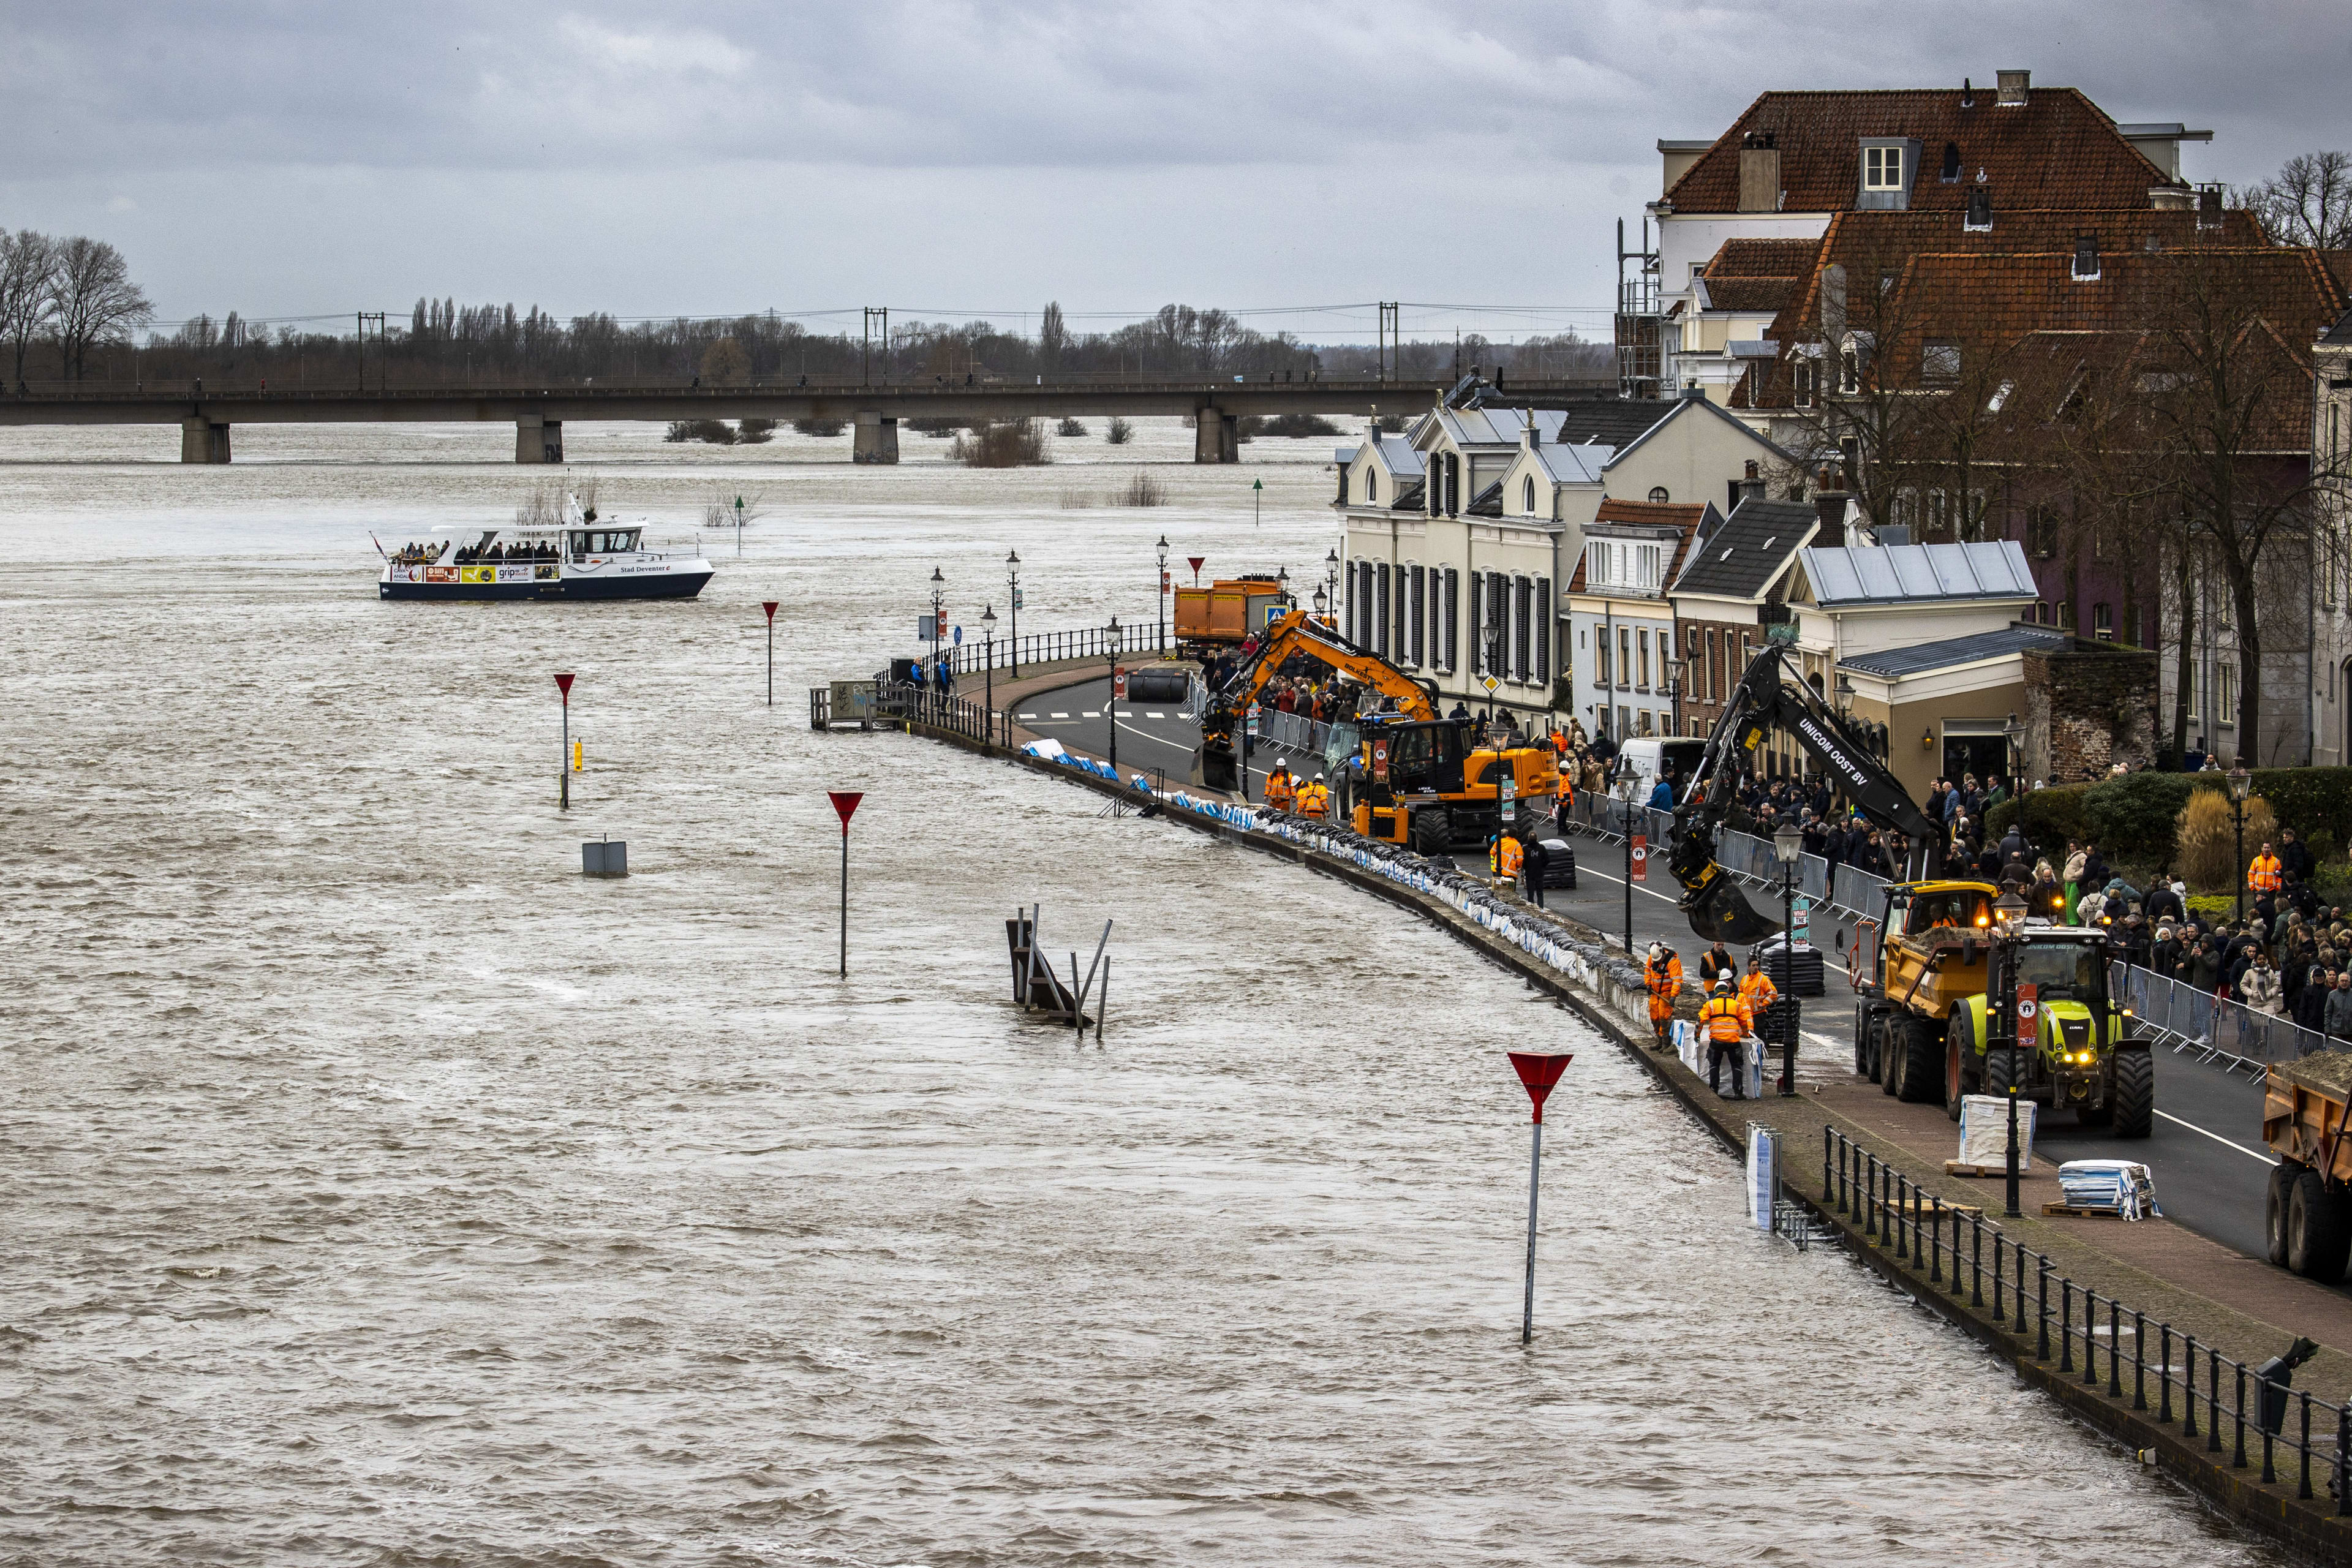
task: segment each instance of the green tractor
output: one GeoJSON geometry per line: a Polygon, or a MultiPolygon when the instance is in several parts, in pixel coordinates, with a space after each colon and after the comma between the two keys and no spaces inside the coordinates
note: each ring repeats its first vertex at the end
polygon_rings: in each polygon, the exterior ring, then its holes
{"type": "Polygon", "coordinates": [[[2032,925],[2012,939],[1990,942],[1986,989],[1951,1009],[1946,1041],[1946,1102],[1948,1114],[1957,1121],[1964,1093],[2006,1096],[2014,1079],[2020,1097],[2053,1109],[2072,1110],[2085,1126],[2109,1128],[2118,1139],[2148,1137],[2154,1112],[2154,1067],[2147,1042],[2133,1037],[2130,1013],[2111,996],[2108,941],[2103,930],[2032,925]],[[2035,1013],[2013,1056],[1987,1013],[1994,999],[2011,994],[2011,981],[2036,987],[2035,1013]]]}

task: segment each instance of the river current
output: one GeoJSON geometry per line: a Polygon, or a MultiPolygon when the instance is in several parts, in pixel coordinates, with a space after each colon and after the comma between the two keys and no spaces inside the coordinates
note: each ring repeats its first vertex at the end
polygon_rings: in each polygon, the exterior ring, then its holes
{"type": "Polygon", "coordinates": [[[626,426],[566,431],[608,512],[701,538],[721,570],[694,605],[436,606],[378,602],[371,543],[497,525],[547,472],[508,465],[506,427],[239,430],[234,467],[179,468],[175,431],[12,431],[0,437],[0,1562],[14,1564],[1394,1563],[2270,1563],[1835,1251],[1799,1252],[1743,1228],[1737,1167],[1612,1047],[1452,941],[1350,889],[1157,823],[1104,819],[1092,794],[907,737],[810,731],[804,688],[904,651],[936,565],[968,637],[1020,552],[1026,632],[1152,616],[1152,542],[1217,574],[1285,566],[1307,586],[1330,546],[1328,441],[1254,443],[1241,468],[1191,468],[1188,430],[1152,420],[1131,448],[1067,439],[1051,468],[971,474],[911,433],[898,469],[851,469],[843,439],[704,452],[626,426]],[[1064,956],[1114,921],[1108,1035],[1099,1047],[1008,1007],[1003,918],[1032,901],[1064,956]],[[1577,1053],[1549,1124],[1535,1346],[1518,1344],[1528,1107],[1502,1052],[1524,1045],[1577,1053]],[[587,763],[569,816],[556,811],[557,668],[578,672],[571,719],[587,763]],[[835,975],[840,839],[827,789],[865,790],[851,837],[849,974],[835,975]],[[1143,461],[1171,488],[1167,508],[1091,505],[1143,461]],[[628,880],[583,879],[583,838],[626,838],[628,880]],[[696,529],[701,505],[749,491],[744,534],[696,529]],[[775,707],[764,705],[761,599],[779,598],[775,707]]]}

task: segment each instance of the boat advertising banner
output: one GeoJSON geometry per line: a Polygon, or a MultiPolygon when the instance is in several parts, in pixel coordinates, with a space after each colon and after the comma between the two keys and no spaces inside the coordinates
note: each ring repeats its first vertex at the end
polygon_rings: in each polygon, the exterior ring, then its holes
{"type": "Polygon", "coordinates": [[[497,567],[491,565],[472,564],[458,567],[459,580],[462,584],[480,584],[494,583],[497,579],[497,567]]]}
{"type": "Polygon", "coordinates": [[[532,580],[533,571],[531,564],[525,563],[499,564],[495,569],[495,581],[502,583],[527,583],[532,580]]]}
{"type": "Polygon", "coordinates": [[[426,580],[425,574],[430,569],[420,565],[410,565],[394,564],[387,569],[387,580],[393,582],[421,583],[426,580]]]}
{"type": "Polygon", "coordinates": [[[432,565],[425,568],[426,583],[439,583],[453,584],[459,581],[459,568],[453,565],[432,565]]]}
{"type": "Polygon", "coordinates": [[[532,568],[532,574],[536,581],[557,581],[560,577],[560,567],[554,563],[539,563],[532,568]]]}

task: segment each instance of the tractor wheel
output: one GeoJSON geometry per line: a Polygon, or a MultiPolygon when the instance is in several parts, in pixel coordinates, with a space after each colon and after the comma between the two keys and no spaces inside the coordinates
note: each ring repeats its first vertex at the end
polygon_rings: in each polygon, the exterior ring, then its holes
{"type": "Polygon", "coordinates": [[[1971,1016],[1965,1008],[1956,1007],[1951,1015],[1947,1034],[1945,1077],[1945,1106],[1949,1119],[1957,1122],[1960,1118],[1964,1097],[1971,1089],[1970,1072],[1977,1061],[1971,1016]]]}
{"type": "Polygon", "coordinates": [[[1427,858],[1444,854],[1451,847],[1451,833],[1448,814],[1443,806],[1432,805],[1414,812],[1411,819],[1410,836],[1412,851],[1427,858]]]}
{"type": "Polygon", "coordinates": [[[2010,1092],[2012,1081],[2012,1072],[2009,1050],[1989,1048],[1985,1054],[1980,1071],[1981,1094],[2005,1099],[2010,1092]]]}
{"type": "Polygon", "coordinates": [[[2293,1189],[2297,1176],[2305,1167],[2293,1161],[2283,1161],[2272,1168],[2268,1181],[2265,1211],[2266,1256],[2274,1266],[2285,1267],[2288,1257],[2288,1215],[2293,1189]]]}
{"type": "Polygon", "coordinates": [[[2305,1167],[2295,1176],[2287,1213],[2288,1267],[2300,1275],[2331,1286],[2341,1280],[2352,1246],[2352,1229],[2347,1226],[2342,1199],[2328,1191],[2318,1172],[2305,1167]]]}
{"type": "Polygon", "coordinates": [[[2116,1137],[2130,1139],[2148,1138],[2152,1131],[2155,1092],[2153,1061],[2147,1050],[2117,1050],[2114,1056],[2113,1132],[2116,1137]]]}
{"type": "Polygon", "coordinates": [[[1904,1020],[1902,1014],[1891,1010],[1881,1015],[1872,1033],[1874,1058],[1872,1077],[1880,1086],[1883,1093],[1892,1096],[1898,1095],[1899,1054],[1896,1045],[1904,1020]]]}
{"type": "Polygon", "coordinates": [[[1872,1022],[1871,1011],[1867,1001],[1857,1001],[1854,1011],[1853,1036],[1854,1049],[1854,1069],[1857,1077],[1866,1079],[1872,1077],[1869,1044],[1869,1032],[1872,1022]]]}
{"type": "Polygon", "coordinates": [[[1902,1057],[1896,1095],[1900,1100],[1927,1103],[1939,1099],[1942,1086],[1942,1035],[1931,1019],[1906,1018],[1894,1039],[1902,1057]]]}

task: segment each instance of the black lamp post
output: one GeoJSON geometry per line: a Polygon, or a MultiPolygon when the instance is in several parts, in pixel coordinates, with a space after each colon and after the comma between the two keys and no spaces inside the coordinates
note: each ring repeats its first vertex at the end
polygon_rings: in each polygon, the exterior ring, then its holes
{"type": "Polygon", "coordinates": [[[1018,616],[1021,602],[1018,576],[1020,559],[1015,552],[1009,552],[1006,561],[1009,579],[1011,619],[1009,647],[1009,674],[1012,679],[1018,679],[1018,616]]]}
{"type": "MultiPolygon", "coordinates": [[[[1491,621],[1482,629],[1486,653],[1485,675],[1489,681],[1499,680],[1501,673],[1501,656],[1503,630],[1500,625],[1491,621]]],[[[1488,687],[1486,721],[1491,729],[1495,720],[1496,712],[1493,686],[1488,687]]]]}
{"type": "Polygon", "coordinates": [[[2019,1177],[2021,1152],[2017,1105],[2019,1079],[2020,1020],[2018,1015],[2015,937],[2022,929],[2028,907],[2011,886],[1992,906],[1998,921],[1996,938],[2004,950],[2000,955],[2001,984],[1999,992],[2007,1068],[2006,1217],[2019,1217],[2019,1177]]]}
{"type": "Polygon", "coordinates": [[[1327,575],[1326,588],[1331,601],[1336,605],[1337,597],[1336,584],[1339,570],[1339,562],[1335,547],[1328,552],[1326,561],[1327,575]]]}
{"type": "Polygon", "coordinates": [[[1624,940],[1629,959],[1633,952],[1633,848],[1635,781],[1629,772],[1621,778],[1618,786],[1625,839],[1624,889],[1624,940]]]}
{"type": "Polygon", "coordinates": [[[1793,948],[1794,944],[1793,903],[1802,844],[1801,833],[1795,826],[1784,823],[1773,835],[1774,856],[1780,868],[1784,908],[1780,993],[1779,1001],[1781,1066],[1778,1093],[1784,1097],[1795,1095],[1794,1065],[1798,1037],[1799,1003],[1794,986],[1793,948]]]}
{"type": "Polygon", "coordinates": [[[1679,735],[1683,730],[1683,717],[1680,705],[1681,696],[1681,680],[1687,665],[1685,658],[1668,653],[1663,658],[1664,671],[1667,677],[1669,688],[1669,734],[1679,735]]]}
{"type": "Polygon", "coordinates": [[[1157,565],[1155,604],[1157,624],[1156,648],[1164,653],[1166,646],[1165,626],[1165,602],[1168,587],[1167,568],[1169,543],[1163,532],[1155,546],[1157,565]]]}
{"type": "Polygon", "coordinates": [[[936,565],[931,577],[931,617],[929,629],[933,653],[933,668],[929,691],[934,698],[944,700],[946,688],[946,654],[944,646],[943,608],[943,592],[945,581],[942,571],[936,565]]]}
{"type": "Polygon", "coordinates": [[[984,640],[984,742],[992,742],[994,739],[994,711],[992,704],[992,632],[997,620],[992,605],[985,607],[981,620],[984,640]]]}
{"type": "Polygon", "coordinates": [[[1115,614],[1107,626],[1108,660],[1109,667],[1109,679],[1104,712],[1108,722],[1109,737],[1108,759],[1115,778],[1118,771],[1116,746],[1118,710],[1118,666],[1120,650],[1120,626],[1115,614]]]}
{"type": "Polygon", "coordinates": [[[1329,596],[1325,586],[1318,585],[1313,594],[1313,602],[1318,621],[1328,621],[1329,596]]]}
{"type": "Polygon", "coordinates": [[[2237,920],[2242,925],[2244,919],[2244,896],[2247,879],[2246,863],[2243,849],[2244,805],[2250,787],[2251,776],[2242,763],[2231,767],[2226,776],[2231,797],[2236,851],[2236,892],[2237,920]]]}
{"type": "Polygon", "coordinates": [[[2013,711],[2008,715],[2003,732],[2007,746],[2010,791],[2016,808],[2016,824],[2021,838],[2026,842],[2025,859],[2030,867],[2034,856],[2026,818],[2025,796],[2022,786],[2021,761],[2025,727],[2013,711]]]}

